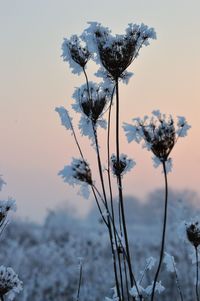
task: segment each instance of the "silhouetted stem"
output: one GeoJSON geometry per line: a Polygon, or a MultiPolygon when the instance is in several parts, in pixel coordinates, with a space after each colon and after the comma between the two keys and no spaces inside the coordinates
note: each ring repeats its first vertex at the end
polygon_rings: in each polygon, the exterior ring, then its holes
{"type": "Polygon", "coordinates": [[[200,301],[199,296],[198,288],[199,278],[199,269],[198,264],[199,266],[198,261],[198,247],[195,247],[196,259],[196,293],[197,301],[200,301]]]}
{"type": "MultiPolygon", "coordinates": [[[[126,222],[125,217],[123,196],[122,189],[122,183],[121,174],[117,174],[117,180],[119,196],[119,201],[121,213],[122,223],[125,243],[127,256],[127,261],[131,286],[132,288],[135,284],[137,292],[140,299],[141,301],[140,293],[138,288],[137,283],[134,277],[132,269],[130,253],[129,249],[128,234],[127,236],[126,222]]],[[[115,82],[116,84],[116,151],[117,165],[119,166],[120,149],[119,130],[119,84],[118,77],[115,82]]]]}
{"type": "Polygon", "coordinates": [[[82,280],[82,263],[80,263],[79,278],[78,284],[78,288],[77,292],[76,301],[79,301],[80,291],[82,280]]]}
{"type": "Polygon", "coordinates": [[[158,267],[155,276],[152,291],[151,297],[151,301],[155,300],[154,299],[154,296],[155,292],[156,284],[160,271],[163,259],[165,243],[166,226],[167,222],[167,216],[168,198],[168,183],[167,179],[166,162],[164,161],[161,163],[163,164],[163,168],[165,183],[165,205],[164,212],[163,225],[162,240],[161,244],[160,255],[158,267]]]}

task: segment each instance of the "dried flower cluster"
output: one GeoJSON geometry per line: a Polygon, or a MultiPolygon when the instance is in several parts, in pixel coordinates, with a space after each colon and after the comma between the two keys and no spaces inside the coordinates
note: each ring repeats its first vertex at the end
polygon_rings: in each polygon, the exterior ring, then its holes
{"type": "Polygon", "coordinates": [[[19,279],[17,274],[16,274],[12,268],[8,267],[0,266],[0,297],[2,297],[5,295],[7,296],[9,300],[13,300],[16,294],[22,291],[22,283],[19,279]]]}
{"type": "Polygon", "coordinates": [[[152,117],[145,116],[143,119],[137,118],[133,118],[133,124],[124,123],[124,128],[129,143],[134,140],[139,144],[143,139],[144,145],[147,149],[152,151],[155,157],[155,166],[157,167],[161,162],[165,162],[169,160],[169,156],[174,146],[177,141],[178,137],[183,137],[187,135],[187,131],[191,128],[190,127],[184,117],[177,117],[177,121],[176,125],[175,122],[171,115],[167,117],[165,114],[161,114],[159,110],[152,112],[152,117]]]}
{"type": "Polygon", "coordinates": [[[198,221],[194,221],[196,222],[193,222],[186,224],[186,229],[187,237],[190,243],[196,248],[200,245],[200,225],[198,221]]]}
{"type": "Polygon", "coordinates": [[[117,176],[119,175],[123,175],[127,172],[131,170],[135,165],[137,163],[131,159],[127,158],[127,155],[125,154],[121,154],[119,158],[119,162],[118,163],[116,155],[113,154],[111,157],[111,162],[113,174],[117,176]]]}
{"type": "Polygon", "coordinates": [[[77,159],[73,158],[72,161],[71,165],[68,165],[64,167],[64,169],[59,172],[59,174],[64,180],[64,182],[66,182],[69,184],[74,186],[76,184],[77,186],[77,184],[81,186],[81,193],[87,198],[89,195],[88,185],[92,185],[92,180],[91,171],[87,162],[82,159],[77,159]]]}

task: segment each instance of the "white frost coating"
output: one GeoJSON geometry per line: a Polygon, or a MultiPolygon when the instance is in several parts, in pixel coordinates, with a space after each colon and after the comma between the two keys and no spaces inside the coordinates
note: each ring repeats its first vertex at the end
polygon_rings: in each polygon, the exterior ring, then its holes
{"type": "Polygon", "coordinates": [[[158,110],[154,110],[151,117],[146,116],[145,115],[143,119],[139,118],[133,118],[133,124],[124,123],[123,127],[129,143],[135,140],[138,144],[143,140],[144,142],[142,146],[152,151],[154,155],[153,159],[154,163],[154,167],[158,167],[162,162],[166,162],[166,169],[167,173],[172,171],[172,159],[168,157],[171,152],[179,137],[185,137],[190,127],[184,117],[177,117],[177,122],[173,119],[171,115],[167,116],[163,114],[158,110]]]}
{"type": "Polygon", "coordinates": [[[22,288],[22,281],[19,280],[18,276],[11,267],[0,266],[0,291],[1,291],[5,292],[2,294],[9,298],[7,299],[12,301],[15,297],[15,295],[21,292],[22,288]]]}
{"type": "MultiPolygon", "coordinates": [[[[147,288],[142,287],[139,283],[137,283],[138,289],[140,294],[147,297],[151,295],[153,287],[153,281],[152,284],[146,287],[147,288]]],[[[163,287],[161,281],[157,282],[156,281],[155,292],[156,292],[160,294],[165,290],[165,289],[164,285],[163,287]]],[[[130,291],[130,295],[136,298],[140,297],[138,295],[138,293],[136,287],[134,286],[130,291]]]]}
{"type": "Polygon", "coordinates": [[[146,259],[147,269],[148,270],[150,270],[154,267],[157,260],[153,257],[152,256],[146,259]]]}
{"type": "Polygon", "coordinates": [[[16,205],[16,201],[11,198],[7,199],[9,200],[0,200],[0,214],[4,216],[5,215],[9,212],[7,211],[13,210],[11,211],[16,211],[17,207],[16,205]]]}
{"type": "Polygon", "coordinates": [[[81,195],[87,199],[89,198],[89,185],[91,185],[92,184],[91,173],[88,163],[82,159],[78,159],[72,158],[72,162],[71,165],[67,165],[57,174],[59,175],[65,180],[63,181],[73,186],[76,185],[80,185],[80,195],[81,195]]]}
{"type": "Polygon", "coordinates": [[[56,107],[55,109],[56,113],[57,111],[59,115],[61,120],[61,124],[68,130],[69,129],[71,129],[71,123],[72,119],[69,115],[68,111],[63,107],[62,106],[60,107],[56,107]]]}
{"type": "Polygon", "coordinates": [[[166,268],[168,272],[174,272],[175,270],[175,262],[174,257],[166,252],[165,251],[164,256],[163,262],[166,266],[166,268]]]}
{"type": "Polygon", "coordinates": [[[76,35],[74,35],[69,39],[64,39],[62,46],[62,56],[64,61],[68,62],[70,67],[72,71],[72,73],[80,75],[81,72],[83,72],[83,68],[85,68],[86,64],[90,57],[90,53],[86,45],[82,39],[76,35]]]}
{"type": "Polygon", "coordinates": [[[112,154],[111,158],[111,162],[112,170],[113,174],[116,175],[120,174],[123,175],[132,169],[136,164],[136,162],[132,159],[128,158],[126,154],[121,154],[119,158],[119,168],[117,165],[117,158],[115,154],[112,154]]]}

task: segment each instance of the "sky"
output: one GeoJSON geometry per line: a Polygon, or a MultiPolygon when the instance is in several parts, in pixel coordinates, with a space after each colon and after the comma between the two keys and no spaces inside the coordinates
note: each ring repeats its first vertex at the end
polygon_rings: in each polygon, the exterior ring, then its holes
{"type": "MultiPolygon", "coordinates": [[[[7,184],[0,196],[1,199],[11,196],[17,200],[19,216],[39,221],[44,217],[47,211],[65,205],[77,209],[83,214],[93,205],[93,200],[84,200],[77,195],[77,190],[65,184],[56,174],[70,161],[71,157],[79,155],[70,135],[60,124],[55,108],[62,105],[71,108],[73,89],[84,82],[84,77],[71,74],[69,67],[61,58],[61,45],[64,37],[69,37],[73,34],[80,34],[87,26],[87,21],[98,21],[112,29],[113,33],[123,33],[128,23],[145,23],[157,31],[157,41],[151,41],[151,45],[142,49],[138,58],[129,69],[134,75],[128,86],[120,85],[120,101],[121,121],[130,122],[132,118],[151,114],[151,110],[158,109],[168,114],[185,116],[192,127],[187,138],[179,140],[171,155],[174,163],[173,171],[169,176],[169,186],[174,189],[189,189],[200,193],[199,176],[200,157],[199,120],[200,107],[199,103],[200,87],[199,83],[200,73],[200,20],[199,16],[200,6],[199,0],[186,1],[172,0],[167,1],[153,0],[108,0],[79,0],[73,1],[65,0],[0,0],[0,34],[1,38],[0,57],[0,128],[1,141],[0,170],[7,184]]],[[[137,164],[135,168],[124,180],[124,193],[144,199],[147,194],[157,188],[163,187],[163,177],[160,170],[153,168],[151,154],[135,143],[128,145],[121,129],[121,150],[136,160],[137,164]]],[[[95,155],[87,140],[82,139],[83,148],[95,168],[95,155]]],[[[92,63],[87,71],[92,76],[97,67],[92,63]]],[[[101,140],[103,143],[104,135],[101,131],[101,140]]],[[[74,116],[74,123],[79,120],[74,116]]]]}

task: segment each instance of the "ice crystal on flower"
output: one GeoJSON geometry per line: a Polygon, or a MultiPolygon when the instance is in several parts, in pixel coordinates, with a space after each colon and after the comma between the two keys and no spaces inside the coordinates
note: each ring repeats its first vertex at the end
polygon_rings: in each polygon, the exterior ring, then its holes
{"type": "Polygon", "coordinates": [[[156,167],[159,165],[159,161],[162,162],[168,162],[168,171],[170,171],[172,162],[169,156],[174,146],[177,141],[178,137],[186,136],[187,132],[190,128],[186,121],[183,117],[179,117],[176,126],[174,120],[171,115],[167,117],[165,114],[161,114],[159,110],[157,110],[152,112],[152,116],[150,119],[146,116],[142,119],[139,118],[133,119],[133,125],[128,124],[124,123],[124,128],[129,143],[134,140],[139,143],[142,139],[144,141],[144,145],[147,149],[152,151],[156,159],[154,159],[154,163],[156,167]]]}
{"type": "Polygon", "coordinates": [[[0,224],[1,226],[3,222],[4,222],[7,215],[9,211],[16,211],[16,204],[15,200],[14,200],[10,198],[7,200],[0,200],[0,224]]]}
{"type": "Polygon", "coordinates": [[[61,120],[61,124],[67,129],[71,129],[71,120],[72,120],[70,116],[69,115],[68,111],[63,107],[62,106],[60,107],[56,107],[55,109],[56,113],[57,111],[59,115],[61,120]]]}
{"type": "Polygon", "coordinates": [[[0,266],[0,295],[1,299],[5,294],[8,298],[8,300],[12,300],[16,297],[14,296],[19,293],[22,289],[22,283],[19,279],[17,274],[15,273],[13,269],[9,267],[7,268],[3,266],[0,266]]]}
{"type": "Polygon", "coordinates": [[[124,35],[117,35],[113,36],[108,28],[104,27],[99,23],[95,22],[89,22],[90,26],[84,32],[84,39],[88,42],[89,48],[91,44],[92,46],[91,51],[95,51],[97,53],[96,58],[97,63],[100,61],[103,66],[114,80],[121,78],[123,78],[123,74],[132,62],[137,56],[141,47],[144,45],[147,46],[149,43],[149,39],[155,39],[156,35],[154,29],[150,28],[143,24],[139,25],[133,24],[129,24],[124,35]]]}
{"type": "Polygon", "coordinates": [[[129,171],[134,167],[136,163],[132,159],[128,159],[127,155],[123,154],[121,154],[119,158],[119,162],[118,163],[116,155],[113,154],[111,157],[111,163],[113,174],[117,176],[122,175],[129,171]]]}
{"type": "Polygon", "coordinates": [[[77,184],[81,186],[80,190],[81,194],[82,195],[87,198],[89,197],[89,189],[88,185],[92,185],[92,180],[91,171],[88,164],[85,160],[81,159],[77,159],[73,158],[72,161],[71,165],[69,165],[65,166],[63,170],[62,170],[57,174],[59,175],[65,180],[63,181],[69,183],[67,184],[73,185],[77,184]]]}
{"type": "Polygon", "coordinates": [[[193,221],[188,223],[186,223],[186,231],[187,237],[190,243],[196,248],[200,245],[200,224],[198,220],[193,221]]]}
{"type": "Polygon", "coordinates": [[[165,252],[163,260],[163,262],[166,266],[167,271],[170,272],[174,272],[175,268],[175,262],[174,257],[166,252],[165,252]]]}
{"type": "Polygon", "coordinates": [[[62,45],[62,49],[63,53],[62,54],[63,60],[69,62],[70,68],[71,68],[73,73],[75,73],[79,74],[82,72],[86,65],[91,55],[86,45],[81,38],[76,35],[74,35],[69,39],[65,38],[63,43],[62,45]]]}

